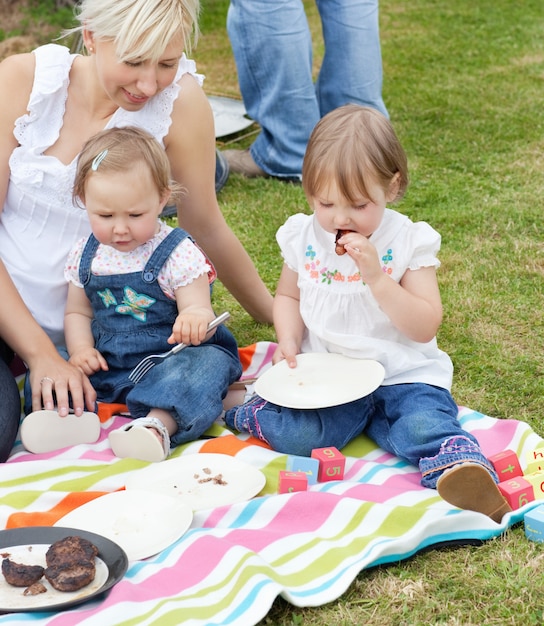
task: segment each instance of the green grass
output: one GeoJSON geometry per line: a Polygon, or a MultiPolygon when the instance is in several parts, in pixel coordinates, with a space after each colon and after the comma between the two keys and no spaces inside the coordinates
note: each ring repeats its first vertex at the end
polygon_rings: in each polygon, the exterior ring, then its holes
{"type": "MultiPolygon", "coordinates": [[[[455,367],[453,394],[459,403],[498,418],[522,419],[544,436],[543,401],[544,328],[542,324],[544,263],[542,220],[544,209],[544,125],[542,112],[544,88],[544,3],[540,0],[382,0],[380,6],[385,102],[409,157],[412,184],[398,209],[416,220],[425,220],[442,233],[440,281],[445,312],[438,343],[452,356],[455,367]]],[[[278,598],[262,625],[474,625],[543,625],[543,594],[544,544],[527,542],[521,525],[482,546],[430,551],[398,564],[363,571],[336,602],[316,608],[296,608],[278,598]]],[[[248,250],[267,285],[273,292],[282,266],[274,234],[289,214],[307,209],[301,187],[272,180],[248,180],[233,175],[218,199],[227,219],[248,250]]],[[[225,27],[228,0],[202,0],[201,39],[193,55],[205,75],[207,93],[239,97],[235,68],[225,27]]],[[[241,345],[274,338],[272,328],[255,323],[219,284],[213,297],[216,309],[229,310],[233,317],[231,326],[241,345]]],[[[224,138],[218,145],[247,146],[258,129],[253,127],[239,137],[224,138]]],[[[319,36],[320,27],[313,1],[305,0],[313,31],[319,36]]],[[[315,53],[317,68],[323,45],[316,36],[315,53]]]]}

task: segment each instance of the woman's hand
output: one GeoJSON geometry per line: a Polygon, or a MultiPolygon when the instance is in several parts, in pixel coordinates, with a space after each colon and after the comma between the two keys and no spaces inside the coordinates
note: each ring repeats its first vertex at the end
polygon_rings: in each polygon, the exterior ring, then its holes
{"type": "Polygon", "coordinates": [[[56,407],[53,394],[55,394],[56,404],[59,415],[64,416],[68,415],[71,403],[74,413],[79,416],[86,410],[95,411],[96,393],[86,375],[79,369],[72,364],[64,360],[59,354],[55,354],[36,358],[34,362],[29,363],[31,389],[32,387],[32,407],[33,411],[44,409],[52,410],[56,407]]]}

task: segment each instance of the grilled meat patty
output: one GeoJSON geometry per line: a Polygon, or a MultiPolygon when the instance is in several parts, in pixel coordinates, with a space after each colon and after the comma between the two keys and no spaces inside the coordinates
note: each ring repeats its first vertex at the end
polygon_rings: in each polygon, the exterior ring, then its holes
{"type": "Polygon", "coordinates": [[[2,562],[2,572],[6,580],[10,585],[18,587],[28,587],[41,579],[44,573],[44,568],[37,565],[26,565],[17,563],[8,558],[4,558],[2,562]]]}
{"type": "Polygon", "coordinates": [[[95,564],[95,558],[98,554],[98,549],[90,541],[78,536],[69,536],[52,544],[46,552],[46,561],[47,567],[44,573],[45,577],[54,588],[60,591],[75,591],[89,584],[94,578],[96,573],[95,564]]]}

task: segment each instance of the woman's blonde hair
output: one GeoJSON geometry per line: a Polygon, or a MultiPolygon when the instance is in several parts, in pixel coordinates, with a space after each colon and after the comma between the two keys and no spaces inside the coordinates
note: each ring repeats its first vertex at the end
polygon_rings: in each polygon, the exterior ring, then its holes
{"type": "Polygon", "coordinates": [[[338,108],[325,115],[315,126],[308,143],[302,169],[302,185],[308,198],[315,197],[332,179],[336,183],[339,192],[350,202],[360,201],[361,196],[370,199],[369,190],[378,183],[386,193],[390,191],[393,178],[398,174],[396,181],[397,191],[394,200],[399,200],[406,190],[408,183],[407,159],[404,151],[389,120],[381,113],[373,108],[350,104],[338,108]]]}
{"type": "Polygon", "coordinates": [[[86,184],[89,178],[94,172],[105,173],[125,172],[133,168],[137,164],[142,164],[147,167],[160,196],[168,191],[172,192],[168,203],[173,204],[179,200],[184,192],[183,187],[171,179],[170,163],[164,150],[152,135],[140,128],[129,126],[126,127],[106,129],[91,137],[84,145],[78,159],[76,172],[72,195],[74,204],[81,207],[85,197],[86,184]]]}
{"type": "Polygon", "coordinates": [[[181,35],[185,51],[190,52],[192,44],[196,45],[199,33],[198,22],[200,6],[199,0],[81,0],[74,10],[80,26],[64,31],[65,36],[87,29],[99,39],[114,41],[117,56],[121,62],[133,59],[149,59],[157,62],[172,39],[181,35]]]}

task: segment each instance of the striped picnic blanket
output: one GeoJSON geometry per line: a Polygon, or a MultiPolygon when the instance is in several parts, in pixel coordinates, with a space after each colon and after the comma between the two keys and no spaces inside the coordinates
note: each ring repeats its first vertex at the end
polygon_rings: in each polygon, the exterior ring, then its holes
{"type": "MultiPolygon", "coordinates": [[[[443,501],[435,491],[420,487],[418,469],[382,450],[362,435],[341,451],[346,457],[344,480],[311,485],[307,491],[278,494],[278,474],[286,467],[287,457],[271,450],[254,439],[235,435],[217,424],[208,433],[216,437],[197,441],[175,449],[173,457],[210,451],[231,455],[263,471],[267,480],[261,494],[249,501],[195,513],[191,527],[178,541],[154,557],[130,563],[127,573],[109,592],[100,597],[58,613],[39,612],[0,616],[0,623],[98,626],[159,624],[163,626],[227,624],[252,626],[264,617],[278,594],[296,606],[318,606],[337,599],[364,568],[406,559],[425,548],[453,543],[477,543],[500,535],[506,528],[519,521],[534,503],[507,515],[500,526],[481,514],[458,510],[443,501]]],[[[126,421],[127,417],[105,417],[99,442],[39,455],[28,454],[18,442],[9,461],[0,467],[0,516],[2,528],[51,525],[72,509],[100,495],[122,489],[127,478],[148,464],[112,456],[106,434],[126,421]]],[[[488,456],[510,448],[521,457],[543,441],[526,423],[510,420],[497,420],[467,408],[460,408],[459,418],[465,428],[477,436],[488,456]]],[[[260,342],[241,350],[245,377],[252,378],[270,366],[274,343],[260,342]]]]}

